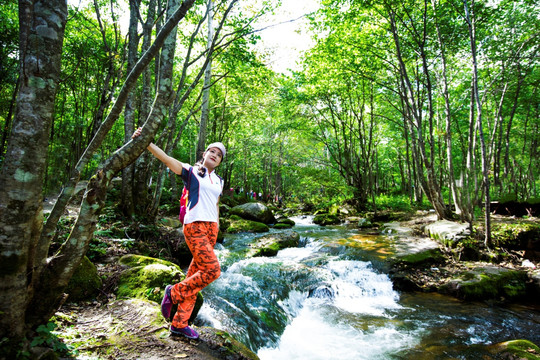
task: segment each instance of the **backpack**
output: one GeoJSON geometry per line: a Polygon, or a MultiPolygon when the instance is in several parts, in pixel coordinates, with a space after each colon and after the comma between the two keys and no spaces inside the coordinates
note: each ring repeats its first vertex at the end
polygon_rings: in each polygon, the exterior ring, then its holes
{"type": "Polygon", "coordinates": [[[184,220],[187,210],[187,200],[189,192],[185,186],[184,186],[181,197],[180,198],[180,208],[179,219],[183,225],[184,222],[184,220]]]}
{"type": "Polygon", "coordinates": [[[180,205],[179,220],[180,220],[182,224],[184,224],[184,220],[187,210],[187,203],[189,192],[190,179],[192,175],[192,169],[194,168],[191,168],[188,175],[188,181],[186,185],[183,188],[182,194],[179,201],[180,201],[180,205]]]}

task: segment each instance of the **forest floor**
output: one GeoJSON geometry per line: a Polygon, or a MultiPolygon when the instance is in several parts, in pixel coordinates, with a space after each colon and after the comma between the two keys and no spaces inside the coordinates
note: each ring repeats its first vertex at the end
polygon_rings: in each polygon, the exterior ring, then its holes
{"type": "MultiPolygon", "coordinates": [[[[64,304],[54,317],[60,326],[57,333],[63,342],[76,348],[75,355],[64,359],[155,359],[191,359],[200,360],[223,359],[256,359],[255,355],[241,346],[225,333],[215,329],[203,327],[195,327],[200,334],[199,340],[171,336],[168,330],[168,325],[163,319],[156,323],[155,319],[159,317],[159,304],[129,299],[117,300],[114,294],[119,275],[122,269],[116,260],[123,255],[134,252],[111,240],[106,254],[96,264],[99,273],[105,280],[99,297],[92,302],[68,303],[64,304]]],[[[412,277],[423,288],[436,288],[448,277],[468,266],[448,254],[446,264],[437,268],[428,267],[411,271],[412,277]]],[[[409,220],[401,222],[401,226],[413,228],[416,236],[421,237],[421,226],[434,221],[433,216],[416,216],[409,220]]],[[[497,265],[510,268],[522,268],[523,258],[515,252],[506,257],[504,261],[497,265]]],[[[493,217],[494,222],[511,222],[516,220],[506,217],[493,217]]],[[[540,267],[540,262],[534,262],[533,266],[540,267]]],[[[531,220],[540,223],[540,219],[531,220]]],[[[170,237],[174,234],[164,234],[170,237]]]]}

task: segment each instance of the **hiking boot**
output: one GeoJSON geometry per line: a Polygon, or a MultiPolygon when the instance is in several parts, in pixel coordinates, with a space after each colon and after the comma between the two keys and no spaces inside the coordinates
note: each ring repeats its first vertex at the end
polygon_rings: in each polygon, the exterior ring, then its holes
{"type": "Polygon", "coordinates": [[[176,336],[184,336],[191,339],[197,339],[199,338],[199,334],[193,329],[189,326],[187,326],[183,328],[177,328],[171,325],[170,329],[171,335],[176,336]]]}
{"type": "Polygon", "coordinates": [[[161,310],[162,314],[165,319],[169,319],[170,318],[171,310],[173,306],[173,303],[171,294],[171,290],[173,285],[167,285],[164,292],[164,296],[161,303],[161,310]]]}

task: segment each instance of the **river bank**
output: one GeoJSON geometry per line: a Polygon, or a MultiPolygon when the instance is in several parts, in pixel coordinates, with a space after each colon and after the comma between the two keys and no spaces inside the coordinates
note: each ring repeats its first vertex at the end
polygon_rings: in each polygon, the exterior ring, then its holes
{"type": "MultiPolygon", "coordinates": [[[[215,321],[220,317],[205,307],[196,328],[201,331],[201,341],[170,337],[167,330],[167,322],[160,317],[158,303],[123,299],[116,295],[120,274],[126,269],[118,265],[117,260],[122,256],[132,253],[163,254],[164,248],[177,258],[182,256],[182,244],[178,240],[178,231],[168,226],[161,229],[161,239],[143,247],[137,240],[109,241],[107,251],[96,261],[98,273],[105,281],[100,293],[94,301],[83,301],[66,304],[56,316],[61,325],[60,336],[79,349],[79,359],[134,359],[138,358],[159,359],[169,358],[206,359],[256,359],[256,355],[225,332],[216,329],[215,321]]],[[[358,228],[358,219],[349,218],[343,225],[324,227],[293,227],[293,231],[300,233],[300,243],[293,242],[287,256],[292,256],[290,265],[279,271],[275,268],[276,261],[284,262],[285,258],[281,257],[266,264],[265,260],[240,261],[243,275],[253,277],[246,285],[239,285],[244,290],[254,286],[255,275],[261,280],[259,286],[271,284],[289,267],[301,266],[301,275],[290,275],[296,278],[302,277],[324,264],[338,253],[344,252],[346,258],[358,257],[353,249],[379,248],[381,254],[402,259],[408,255],[418,254],[437,249],[441,255],[435,264],[432,260],[416,262],[415,266],[407,265],[402,261],[386,261],[391,265],[390,276],[393,282],[384,281],[375,285],[372,290],[359,288],[355,291],[371,291],[378,292],[388,287],[397,289],[407,283],[410,288],[402,287],[402,299],[418,298],[414,302],[423,301],[415,295],[406,297],[406,292],[421,291],[427,293],[441,290],[441,285],[465,267],[464,263],[455,258],[455,252],[424,235],[422,228],[436,220],[430,214],[420,214],[406,220],[393,222],[394,234],[385,227],[358,228]],[[311,248],[309,239],[318,233],[315,243],[323,244],[323,255],[297,255],[305,252],[304,248],[311,248]],[[383,238],[392,240],[393,256],[388,249],[388,244],[380,244],[379,232],[384,232],[383,238]],[[327,237],[337,235],[338,239],[328,242],[327,237]],[[400,281],[398,274],[406,275],[406,281],[400,281]],[[372,233],[367,238],[356,234],[362,233],[372,233]],[[348,229],[344,235],[338,235],[340,229],[348,229]],[[352,249],[348,256],[346,248],[352,249]]],[[[226,256],[223,261],[224,273],[215,288],[209,290],[207,301],[216,309],[235,300],[230,298],[218,299],[212,298],[239,286],[236,271],[236,255],[230,255],[241,247],[246,247],[239,253],[245,254],[254,249],[250,244],[261,237],[255,234],[239,232],[235,235],[227,235],[224,244],[218,247],[220,256],[226,256]]],[[[332,292],[332,287],[318,287],[303,279],[301,285],[292,283],[292,288],[312,288],[303,296],[319,301],[306,294],[319,291],[322,300],[335,301],[331,298],[323,299],[332,292]]],[[[284,326],[295,318],[285,319],[291,314],[271,315],[275,309],[264,315],[266,311],[256,316],[260,322],[257,327],[267,322],[273,326],[282,321],[284,326]]],[[[378,277],[361,263],[351,266],[365,276],[378,277]]],[[[279,334],[285,330],[281,327],[273,346],[287,342],[279,334]]],[[[403,306],[396,303],[385,311],[393,311],[403,306]]],[[[361,292],[356,294],[359,303],[363,303],[361,292]]],[[[267,341],[270,334],[265,332],[261,340],[267,341]]],[[[303,308],[309,308],[306,304],[307,299],[302,297],[303,308]]],[[[226,319],[239,316],[224,313],[226,319]]],[[[400,297],[389,289],[391,298],[400,297]]],[[[274,354],[271,345],[266,353],[274,354]]],[[[219,328],[234,328],[239,325],[225,326],[219,328]]],[[[277,252],[272,251],[271,256],[275,257],[277,252]]],[[[432,320],[416,320],[423,323],[432,320]]]]}

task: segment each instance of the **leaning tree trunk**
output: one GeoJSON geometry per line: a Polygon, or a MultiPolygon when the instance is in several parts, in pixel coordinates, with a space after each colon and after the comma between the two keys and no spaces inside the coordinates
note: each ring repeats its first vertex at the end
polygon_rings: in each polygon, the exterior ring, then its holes
{"type": "Polygon", "coordinates": [[[43,221],[42,200],[43,182],[46,166],[48,142],[54,111],[55,98],[59,81],[65,25],[67,20],[67,4],[65,0],[33,1],[21,1],[19,2],[20,50],[20,86],[15,117],[7,151],[0,175],[0,262],[1,266],[0,283],[0,339],[7,337],[16,342],[25,336],[25,316],[28,304],[33,296],[36,279],[33,275],[33,269],[45,262],[46,257],[38,258],[34,256],[42,228],[43,221]]]}
{"type": "MultiPolygon", "coordinates": [[[[147,135],[137,142],[137,146],[128,153],[120,151],[115,154],[110,162],[92,179],[87,189],[79,217],[69,237],[58,253],[46,266],[39,269],[34,269],[34,277],[40,276],[35,285],[36,296],[32,298],[26,310],[26,326],[33,327],[48,320],[54,312],[62,298],[63,291],[85,252],[91,239],[106,190],[103,186],[108,185],[110,175],[120,170],[120,165],[126,166],[130,163],[144,150],[145,146],[141,141],[147,141],[146,146],[157,129],[157,125],[151,123],[147,135]]],[[[169,34],[192,6],[195,0],[185,0],[182,5],[166,23],[156,37],[155,41],[140,59],[128,76],[109,114],[96,135],[78,163],[71,181],[73,186],[78,180],[81,171],[87,163],[121,113],[128,95],[140,74],[157,54],[169,34]]],[[[43,232],[36,254],[36,261],[43,265],[47,256],[51,233],[53,233],[56,223],[51,226],[51,231],[43,232]]],[[[73,189],[66,187],[59,200],[65,206],[71,195],[73,189]]],[[[51,221],[52,212],[47,222],[51,221]]]]}

